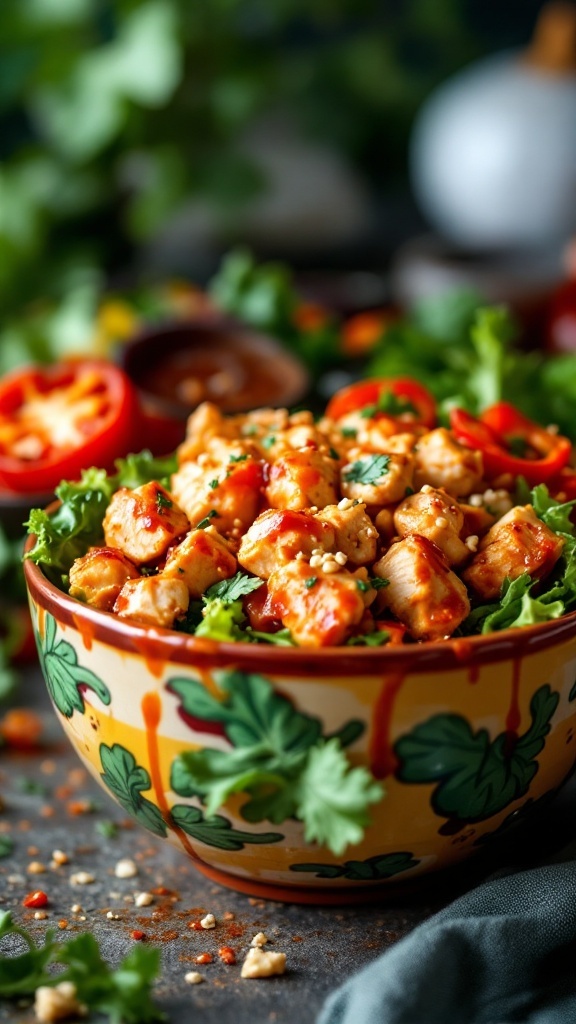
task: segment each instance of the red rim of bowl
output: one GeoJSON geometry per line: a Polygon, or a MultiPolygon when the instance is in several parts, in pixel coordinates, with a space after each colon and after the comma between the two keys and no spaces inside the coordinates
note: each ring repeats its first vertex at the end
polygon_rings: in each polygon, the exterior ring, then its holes
{"type": "MultiPolygon", "coordinates": [[[[48,580],[38,565],[26,558],[23,570],[32,599],[57,619],[77,629],[89,639],[95,637],[111,646],[143,655],[151,660],[162,660],[208,668],[234,667],[286,675],[319,677],[322,673],[338,676],[359,674],[380,676],[392,673],[426,672],[463,667],[478,666],[522,657],[561,643],[576,639],[576,610],[551,621],[489,634],[384,648],[336,647],[313,649],[212,641],[167,629],[143,626],[120,619],[112,613],[97,610],[64,593],[48,580]]],[[[35,538],[29,537],[25,550],[30,550],[35,538]]]]}

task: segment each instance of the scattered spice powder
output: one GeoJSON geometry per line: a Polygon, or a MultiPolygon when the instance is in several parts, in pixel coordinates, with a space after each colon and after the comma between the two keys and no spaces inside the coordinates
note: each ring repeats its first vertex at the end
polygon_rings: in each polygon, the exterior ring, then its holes
{"type": "Polygon", "coordinates": [[[204,952],[199,954],[193,958],[193,962],[200,964],[208,964],[213,962],[213,955],[208,952],[204,952]]]}
{"type": "Polygon", "coordinates": [[[230,946],[226,946],[219,947],[218,954],[219,958],[227,965],[232,965],[236,963],[236,957],[234,949],[230,946]]]}

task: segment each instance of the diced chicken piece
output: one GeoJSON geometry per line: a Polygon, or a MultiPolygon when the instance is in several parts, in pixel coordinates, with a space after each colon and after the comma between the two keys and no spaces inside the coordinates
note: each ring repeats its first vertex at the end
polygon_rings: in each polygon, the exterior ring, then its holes
{"type": "Polygon", "coordinates": [[[225,417],[217,406],[209,402],[203,402],[192,412],[187,421],[185,439],[177,450],[178,464],[195,458],[206,450],[206,446],[209,439],[215,436],[232,439],[239,436],[239,426],[233,418],[225,417]]]}
{"type": "Polygon", "coordinates": [[[469,495],[473,491],[477,489],[483,474],[483,461],[481,452],[469,449],[459,444],[446,428],[440,427],[419,438],[414,454],[416,464],[414,477],[415,489],[419,490],[426,484],[445,489],[450,494],[456,497],[469,495]]]}
{"type": "Polygon", "coordinates": [[[506,578],[514,579],[527,572],[533,579],[541,579],[550,572],[562,553],[564,543],[561,537],[551,531],[536,515],[531,505],[514,507],[492,526],[480,543],[478,552],[470,564],[462,573],[462,577],[468,586],[483,599],[487,600],[497,597],[506,578]]]}
{"type": "Polygon", "coordinates": [[[172,493],[186,513],[193,528],[208,518],[220,533],[226,534],[236,530],[242,533],[258,514],[262,498],[263,468],[259,461],[246,454],[237,457],[232,456],[229,462],[215,464],[209,460],[201,466],[200,460],[183,463],[172,477],[171,484],[172,493]]]}
{"type": "Polygon", "coordinates": [[[356,451],[348,453],[349,462],[341,469],[341,489],[344,496],[355,499],[372,506],[393,504],[401,500],[413,489],[414,457],[400,454],[376,454],[356,451]]]}
{"type": "Polygon", "coordinates": [[[314,506],[320,507],[337,502],[336,486],[338,463],[332,458],[312,448],[305,448],[286,453],[270,466],[269,480],[266,490],[266,497],[272,508],[284,508],[300,510],[314,506]]]}
{"type": "Polygon", "coordinates": [[[328,524],[303,511],[288,509],[272,509],[264,512],[256,519],[242,538],[238,554],[238,562],[249,571],[265,579],[277,568],[295,559],[301,553],[308,558],[316,547],[328,552],[334,548],[335,538],[334,529],[328,524]]]}
{"type": "Polygon", "coordinates": [[[288,452],[309,447],[327,452],[326,439],[315,425],[311,416],[309,421],[293,422],[292,416],[283,430],[273,430],[258,439],[261,454],[269,461],[273,462],[288,452]]]}
{"type": "Polygon", "coordinates": [[[371,520],[367,514],[363,503],[355,503],[350,499],[343,499],[339,504],[329,505],[316,514],[316,518],[333,529],[335,536],[333,550],[341,551],[346,555],[349,563],[356,566],[367,565],[373,562],[376,556],[378,533],[371,520]]]}
{"type": "Polygon", "coordinates": [[[459,506],[446,491],[425,485],[421,491],[404,499],[397,507],[394,513],[394,523],[397,533],[402,537],[412,534],[418,534],[426,537],[435,543],[443,552],[450,565],[458,565],[470,558],[470,550],[459,537],[464,521],[464,516],[459,506]]]}
{"type": "Polygon", "coordinates": [[[150,482],[132,490],[123,487],[113,495],[104,518],[103,527],[106,546],[117,548],[137,565],[156,561],[162,557],[174,540],[186,533],[190,526],[187,516],[171,495],[158,482],[150,482]]]}
{"type": "Polygon", "coordinates": [[[465,503],[459,502],[460,507],[464,517],[464,521],[461,534],[464,539],[470,535],[482,536],[495,522],[496,516],[492,514],[483,506],[479,507],[465,503]]]}
{"type": "Polygon", "coordinates": [[[379,510],[374,519],[374,525],[376,528],[379,536],[386,546],[391,542],[396,535],[395,525],[394,527],[393,509],[389,508],[383,508],[379,510]]]}
{"type": "Polygon", "coordinates": [[[171,550],[162,571],[162,576],[182,580],[186,585],[191,598],[198,599],[212,585],[235,574],[237,566],[236,559],[223,539],[212,527],[206,529],[192,530],[181,543],[171,550]]]}
{"type": "Polygon", "coordinates": [[[160,574],[129,581],[123,587],[115,602],[114,611],[120,618],[132,620],[142,624],[172,629],[175,621],[187,612],[189,601],[188,588],[183,580],[166,577],[160,574]]]}
{"type": "Polygon", "coordinates": [[[443,554],[437,546],[427,538],[419,535],[410,535],[393,544],[373,568],[373,574],[389,581],[387,586],[379,591],[379,601],[406,625],[413,639],[436,641],[450,637],[471,610],[465,585],[450,568],[443,554]]]}
{"type": "Polygon", "coordinates": [[[328,573],[322,568],[313,569],[305,562],[296,560],[276,570],[268,579],[268,591],[272,608],[299,645],[314,648],[342,644],[361,621],[366,607],[374,600],[376,593],[369,585],[366,570],[360,569],[353,573],[344,570],[328,573]]]}
{"type": "Polygon", "coordinates": [[[70,569],[69,576],[70,583],[69,592],[71,596],[85,602],[91,606],[104,611],[111,611],[117,597],[125,583],[140,576],[139,570],[122,552],[115,548],[92,548],[83,556],[76,559],[70,569]]]}

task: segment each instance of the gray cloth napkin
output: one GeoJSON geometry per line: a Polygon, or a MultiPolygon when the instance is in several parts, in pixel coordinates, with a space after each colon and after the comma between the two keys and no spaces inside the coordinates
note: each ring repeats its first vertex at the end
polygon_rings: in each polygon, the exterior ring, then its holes
{"type": "Polygon", "coordinates": [[[426,921],[347,982],[329,997],[316,1024],[520,1024],[576,1024],[576,859],[491,880],[464,895],[426,921]]]}

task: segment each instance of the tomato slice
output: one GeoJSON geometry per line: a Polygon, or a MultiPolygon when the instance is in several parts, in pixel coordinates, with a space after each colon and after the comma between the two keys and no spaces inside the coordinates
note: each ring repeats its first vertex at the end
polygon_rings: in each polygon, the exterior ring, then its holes
{"type": "Polygon", "coordinates": [[[459,407],[450,412],[450,425],[457,439],[468,446],[479,450],[483,453],[484,469],[490,479],[506,473],[516,476],[523,476],[530,485],[547,482],[556,476],[568,463],[572,449],[570,440],[560,435],[553,434],[540,425],[529,419],[508,403],[499,402],[485,410],[478,419],[459,407]],[[514,450],[518,445],[536,453],[536,457],[525,457],[514,450]]]}
{"type": "Polygon", "coordinates": [[[337,420],[353,412],[376,418],[388,416],[402,423],[433,428],[436,423],[436,403],[431,393],[417,381],[410,378],[390,378],[370,379],[352,384],[338,391],[328,403],[326,414],[330,419],[337,420]]]}
{"type": "Polygon", "coordinates": [[[34,365],[20,368],[0,380],[0,487],[19,494],[53,490],[62,479],[78,479],[82,470],[94,466],[114,470],[114,460],[143,445],[139,443],[140,414],[136,389],[123,370],[111,363],[97,359],[70,359],[46,367],[34,365]]]}

